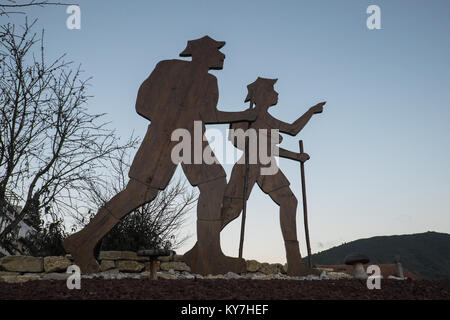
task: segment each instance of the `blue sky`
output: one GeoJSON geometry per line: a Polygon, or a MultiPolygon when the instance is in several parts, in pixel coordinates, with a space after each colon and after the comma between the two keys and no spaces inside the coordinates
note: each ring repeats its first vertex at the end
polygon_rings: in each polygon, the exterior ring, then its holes
{"type": "MultiPolygon", "coordinates": [[[[354,240],[373,236],[434,231],[450,233],[450,37],[450,2],[446,1],[248,1],[90,1],[78,0],[81,10],[81,30],[67,30],[65,7],[37,8],[28,11],[30,17],[39,17],[38,27],[45,27],[47,56],[54,57],[66,52],[71,60],[81,63],[87,77],[93,75],[89,108],[92,113],[108,113],[106,118],[125,140],[133,131],[140,137],[144,136],[148,122],[135,113],[134,106],[138,87],[160,60],[177,58],[187,41],[207,35],[228,42],[222,50],[226,55],[224,70],[211,72],[218,77],[220,95],[218,109],[226,111],[237,111],[245,109],[246,86],[259,76],[279,79],[275,87],[279,94],[279,104],[269,111],[279,119],[290,122],[296,119],[311,106],[321,101],[327,101],[324,112],[315,116],[297,137],[285,136],[281,146],[297,152],[299,138],[304,140],[305,150],[311,157],[306,166],[310,234],[313,252],[354,240]],[[381,7],[381,30],[368,30],[366,26],[366,9],[371,3],[381,7]]],[[[285,256],[279,221],[278,207],[257,186],[249,199],[244,257],[273,262],[285,262],[285,256]]],[[[224,253],[237,256],[240,224],[239,218],[221,234],[224,253]]],[[[290,180],[293,193],[301,200],[300,170],[298,163],[288,160],[280,160],[280,168],[290,180]]],[[[179,251],[183,253],[195,242],[195,211],[182,232],[194,235],[179,251]]],[[[303,214],[300,200],[297,216],[302,255],[306,252],[303,227],[303,214]]],[[[16,15],[12,20],[19,24],[24,18],[16,15]]],[[[225,165],[226,172],[230,173],[232,165],[225,165]]],[[[227,125],[213,127],[225,130],[227,125]]]]}

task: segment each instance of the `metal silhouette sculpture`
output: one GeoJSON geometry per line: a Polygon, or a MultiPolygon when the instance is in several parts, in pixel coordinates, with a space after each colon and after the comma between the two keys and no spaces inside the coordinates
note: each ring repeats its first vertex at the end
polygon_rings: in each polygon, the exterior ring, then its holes
{"type": "MultiPolygon", "coordinates": [[[[222,212],[222,229],[228,224],[239,216],[240,212],[245,209],[247,200],[255,183],[280,206],[280,219],[282,234],[284,238],[289,275],[297,275],[304,274],[310,271],[302,265],[296,228],[296,220],[297,200],[289,187],[290,183],[279,168],[275,174],[261,175],[261,168],[270,164],[261,163],[259,148],[265,143],[260,141],[255,144],[258,148],[245,148],[243,157],[247,159],[241,159],[234,165],[229,182],[225,191],[222,212]],[[258,161],[249,162],[252,157],[258,161]]],[[[250,128],[258,131],[265,130],[269,136],[267,140],[274,139],[270,134],[270,129],[277,129],[281,132],[294,136],[298,134],[308,122],[314,114],[322,113],[324,101],[312,107],[298,119],[291,124],[279,120],[271,116],[268,112],[268,108],[277,104],[278,100],[278,94],[274,89],[274,85],[277,79],[267,79],[258,77],[256,81],[247,86],[248,92],[245,102],[250,101],[250,110],[254,104],[257,118],[254,122],[241,122],[235,123],[230,126],[233,130],[242,129],[241,134],[243,134],[250,128]]],[[[301,162],[307,161],[310,157],[305,153],[295,153],[279,147],[279,156],[301,162]]],[[[243,232],[245,218],[243,215],[239,253],[242,254],[243,232]]],[[[236,132],[232,138],[234,146],[242,149],[237,142],[238,135],[236,132]]],[[[280,136],[276,140],[280,142],[282,137],[280,136]]],[[[276,164],[274,158],[271,165],[276,164]]]]}
{"type": "MultiPolygon", "coordinates": [[[[314,113],[322,112],[324,103],[314,106],[291,125],[273,118],[266,110],[276,104],[278,94],[272,89],[276,80],[259,78],[248,87],[249,93],[246,100],[257,106],[241,112],[225,112],[217,110],[218,94],[217,78],[207,71],[222,69],[225,56],[219,49],[226,44],[206,36],[199,39],[188,41],[186,49],[180,53],[180,57],[192,57],[191,61],[174,59],[159,62],[148,78],[140,86],[136,102],[136,113],[151,121],[142,143],[135,156],[129,172],[130,181],[124,189],[101,207],[85,228],[67,238],[63,243],[65,250],[71,254],[83,273],[94,273],[99,271],[99,265],[94,256],[94,249],[101,239],[124,217],[142,205],[152,201],[160,191],[166,188],[179,162],[190,184],[198,187],[200,191],[197,206],[197,243],[184,256],[184,260],[195,274],[221,274],[229,272],[241,273],[246,272],[245,259],[225,256],[220,247],[220,233],[225,226],[239,215],[252,187],[256,182],[280,207],[281,227],[285,241],[289,275],[299,275],[303,272],[296,230],[296,213],[297,201],[289,187],[289,182],[280,170],[273,176],[259,176],[260,164],[248,164],[248,174],[245,180],[245,166],[235,164],[229,185],[227,184],[225,171],[212,152],[205,135],[205,124],[236,123],[233,127],[264,129],[272,128],[295,136],[306,124],[314,113]],[[190,155],[195,159],[195,154],[207,152],[214,161],[207,164],[203,160],[199,163],[194,160],[177,162],[172,160],[172,149],[180,142],[171,140],[172,133],[177,129],[183,129],[195,138],[195,121],[201,122],[201,143],[198,149],[195,142],[190,145],[190,155]]],[[[291,152],[280,148],[279,156],[305,162],[309,155],[291,152]]]]}
{"type": "MultiPolygon", "coordinates": [[[[184,57],[192,57],[192,61],[176,60],[165,60],[158,63],[153,71],[139,88],[136,104],[136,110],[138,114],[151,121],[142,143],[135,156],[129,172],[130,180],[125,189],[119,193],[103,206],[85,228],[66,239],[63,243],[65,250],[71,253],[75,262],[84,273],[98,272],[99,266],[93,255],[94,247],[121,219],[140,206],[153,200],[159,191],[166,187],[174,173],[177,164],[172,162],[171,155],[172,148],[179,142],[171,141],[171,134],[175,129],[184,128],[194,135],[194,121],[202,121],[201,135],[204,135],[205,124],[231,123],[237,121],[254,121],[255,113],[250,111],[236,112],[225,112],[217,110],[218,88],[216,77],[207,72],[212,69],[218,70],[222,69],[225,56],[219,49],[224,46],[225,42],[216,41],[206,36],[196,40],[188,41],[187,47],[179,56],[184,57]]],[[[238,273],[245,272],[246,267],[244,259],[226,257],[220,248],[221,212],[222,200],[227,183],[225,171],[218,161],[212,164],[195,164],[191,160],[191,164],[181,163],[182,168],[189,182],[200,190],[197,207],[197,243],[184,257],[194,273],[203,274],[218,274],[230,271],[238,273]]],[[[207,140],[202,138],[202,151],[209,147],[207,140]]]]}

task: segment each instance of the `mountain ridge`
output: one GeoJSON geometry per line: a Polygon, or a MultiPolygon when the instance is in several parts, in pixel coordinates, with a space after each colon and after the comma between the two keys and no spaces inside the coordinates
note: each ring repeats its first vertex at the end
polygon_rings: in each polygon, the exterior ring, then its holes
{"type": "Polygon", "coordinates": [[[399,256],[403,267],[421,278],[433,280],[446,279],[450,279],[450,234],[429,231],[424,233],[383,236],[378,236],[355,240],[320,252],[312,255],[312,263],[318,265],[344,264],[345,256],[351,253],[362,253],[367,255],[370,259],[370,264],[388,264],[395,263],[396,256],[399,256]]]}

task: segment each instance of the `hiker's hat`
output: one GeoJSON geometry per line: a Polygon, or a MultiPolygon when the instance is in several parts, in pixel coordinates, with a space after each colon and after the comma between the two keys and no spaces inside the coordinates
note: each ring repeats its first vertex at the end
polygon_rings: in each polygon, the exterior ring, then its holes
{"type": "Polygon", "coordinates": [[[274,84],[276,83],[278,79],[271,79],[258,77],[254,82],[248,85],[247,86],[248,93],[246,98],[244,102],[248,102],[248,101],[252,100],[255,95],[258,94],[258,91],[263,90],[267,90],[273,88],[274,84]]]}
{"type": "Polygon", "coordinates": [[[214,48],[218,49],[222,48],[225,44],[225,42],[223,41],[217,41],[213,39],[206,35],[206,36],[203,37],[198,39],[193,40],[189,40],[186,47],[183,52],[179,53],[181,57],[188,57],[192,56],[192,52],[199,49],[207,49],[214,48]]]}

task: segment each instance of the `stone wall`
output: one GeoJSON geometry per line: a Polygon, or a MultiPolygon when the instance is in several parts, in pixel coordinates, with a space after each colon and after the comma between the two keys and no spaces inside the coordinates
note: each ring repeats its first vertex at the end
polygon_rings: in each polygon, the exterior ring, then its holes
{"type": "MultiPolygon", "coordinates": [[[[70,275],[66,273],[68,266],[74,264],[71,255],[65,256],[36,257],[26,256],[7,256],[0,259],[0,282],[24,282],[32,280],[64,280],[70,275]]],[[[148,278],[150,269],[149,257],[139,257],[135,252],[127,251],[101,251],[99,257],[100,268],[102,277],[119,278],[123,275],[134,278],[148,278]]],[[[190,268],[183,260],[182,256],[178,255],[158,258],[158,277],[168,279],[183,279],[197,278],[202,276],[190,274],[190,268]]],[[[247,260],[247,277],[254,277],[263,279],[271,275],[276,275],[283,276],[285,273],[285,267],[281,264],[275,264],[263,263],[253,260],[247,260]]],[[[225,275],[211,275],[204,278],[236,278],[237,275],[231,274],[225,275]]],[[[84,277],[92,277],[88,275],[84,277]]]]}

